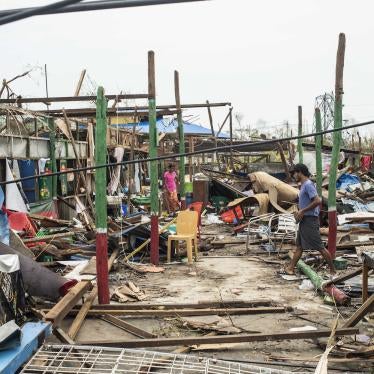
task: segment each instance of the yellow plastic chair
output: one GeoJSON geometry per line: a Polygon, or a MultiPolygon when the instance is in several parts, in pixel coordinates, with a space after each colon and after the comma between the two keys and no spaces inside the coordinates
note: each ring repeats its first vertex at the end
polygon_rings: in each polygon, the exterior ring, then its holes
{"type": "Polygon", "coordinates": [[[194,248],[195,252],[195,260],[197,260],[198,253],[197,244],[197,235],[198,219],[198,215],[197,211],[192,211],[186,210],[178,213],[176,227],[177,235],[168,235],[167,258],[167,262],[171,262],[171,256],[172,242],[175,241],[176,245],[176,251],[178,254],[179,246],[179,241],[185,241],[187,246],[188,263],[192,264],[193,250],[194,248]]]}

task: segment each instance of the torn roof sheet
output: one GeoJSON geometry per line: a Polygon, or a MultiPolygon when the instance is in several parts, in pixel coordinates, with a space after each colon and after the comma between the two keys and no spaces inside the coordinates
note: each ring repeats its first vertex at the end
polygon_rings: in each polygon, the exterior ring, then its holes
{"type": "MultiPolygon", "coordinates": [[[[184,127],[184,131],[185,135],[211,136],[212,134],[210,129],[197,124],[192,123],[184,121],[183,123],[184,127]]],[[[173,119],[168,119],[164,118],[156,120],[156,125],[159,132],[169,134],[176,134],[178,125],[177,120],[173,119]]],[[[149,134],[149,121],[142,121],[144,122],[135,123],[136,129],[139,133],[144,134],[149,134]]],[[[132,129],[134,124],[134,123],[129,123],[127,124],[119,124],[118,127],[123,128],[132,129]]],[[[229,135],[223,132],[219,132],[218,138],[229,138],[229,135]]],[[[116,126],[115,124],[111,126],[116,126]]],[[[217,135],[217,132],[214,133],[217,135]]]]}

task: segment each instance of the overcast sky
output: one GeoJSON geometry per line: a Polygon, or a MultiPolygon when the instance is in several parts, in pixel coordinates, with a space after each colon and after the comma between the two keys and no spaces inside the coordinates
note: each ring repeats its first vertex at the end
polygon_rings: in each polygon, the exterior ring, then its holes
{"type": "MultiPolygon", "coordinates": [[[[335,63],[339,32],[345,32],[347,40],[346,59],[344,74],[344,118],[354,118],[358,121],[374,119],[374,72],[374,24],[373,19],[374,5],[372,0],[351,1],[345,0],[264,0],[260,1],[240,0],[214,0],[207,2],[122,9],[50,16],[39,16],[0,27],[1,78],[10,78],[32,67],[48,65],[49,96],[73,95],[81,69],[86,68],[89,76],[94,82],[105,87],[107,93],[144,93],[147,88],[147,50],[155,50],[156,56],[157,104],[174,103],[173,70],[178,69],[181,77],[181,95],[183,103],[195,103],[209,101],[231,101],[235,111],[244,114],[244,123],[255,126],[261,118],[266,121],[268,128],[280,125],[285,119],[296,125],[298,104],[303,106],[304,118],[311,130],[315,97],[334,88],[335,63]]],[[[36,69],[30,78],[22,78],[13,85],[15,91],[23,96],[41,96],[45,95],[44,80],[40,70],[36,69]]],[[[29,0],[0,0],[0,9],[41,5],[53,1],[29,0]]],[[[206,112],[194,110],[185,114],[196,115],[196,121],[208,126],[206,112]]],[[[223,120],[226,112],[216,109],[213,113],[215,125],[223,120]]],[[[83,89],[89,90],[88,80],[83,89]]]]}

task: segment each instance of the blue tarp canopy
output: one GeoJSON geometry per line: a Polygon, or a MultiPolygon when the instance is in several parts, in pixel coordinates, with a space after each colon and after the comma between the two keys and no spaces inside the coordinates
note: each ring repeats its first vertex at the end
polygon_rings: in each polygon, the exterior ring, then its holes
{"type": "MultiPolygon", "coordinates": [[[[176,133],[178,125],[177,120],[173,119],[159,119],[155,122],[159,133],[174,134],[176,133]]],[[[185,135],[211,136],[211,129],[207,128],[200,125],[183,121],[185,135]]],[[[147,121],[135,123],[137,132],[144,134],[149,134],[149,122],[147,121]]],[[[128,124],[119,124],[118,127],[132,129],[134,124],[130,123],[128,124]]],[[[229,138],[228,134],[222,132],[217,136],[220,138],[229,138]]],[[[116,126],[115,124],[110,126],[116,126]]]]}

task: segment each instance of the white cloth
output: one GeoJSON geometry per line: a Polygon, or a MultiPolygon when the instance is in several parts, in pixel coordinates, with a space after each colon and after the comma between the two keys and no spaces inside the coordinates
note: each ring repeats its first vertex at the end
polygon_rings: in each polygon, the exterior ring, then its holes
{"type": "MultiPolygon", "coordinates": [[[[10,210],[21,212],[27,212],[28,210],[23,198],[20,192],[16,183],[6,184],[6,198],[5,207],[10,210]]],[[[6,181],[13,181],[14,179],[12,171],[9,165],[8,159],[6,162],[6,181]]]]}
{"type": "Polygon", "coordinates": [[[11,273],[20,270],[20,264],[18,255],[10,254],[6,254],[4,255],[0,255],[0,272],[7,273],[11,273]]]}

